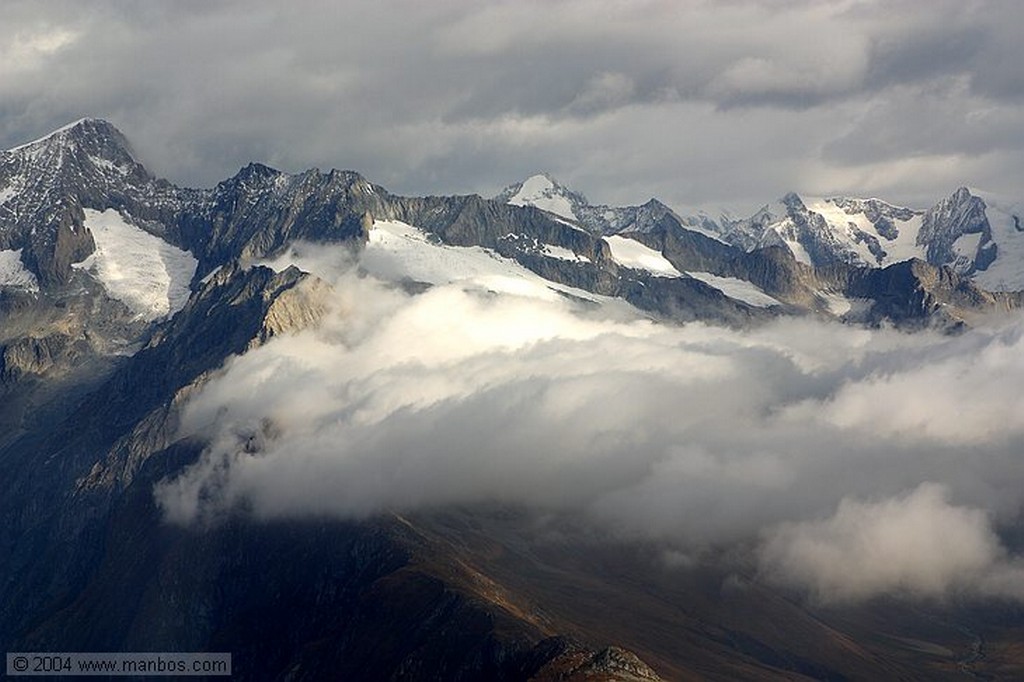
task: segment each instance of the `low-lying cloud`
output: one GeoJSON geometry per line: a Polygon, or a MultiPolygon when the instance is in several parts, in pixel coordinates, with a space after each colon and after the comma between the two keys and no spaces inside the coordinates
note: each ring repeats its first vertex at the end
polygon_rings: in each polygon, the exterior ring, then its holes
{"type": "Polygon", "coordinates": [[[1024,577],[998,529],[1016,522],[1024,495],[1024,415],[1018,392],[1024,381],[1024,321],[1018,317],[952,337],[926,331],[915,335],[790,318],[743,333],[699,324],[672,326],[580,308],[569,299],[498,293],[456,282],[410,296],[369,277],[346,273],[337,280],[334,311],[319,328],[278,339],[235,359],[185,407],[182,432],[208,438],[210,449],[196,465],[157,487],[156,496],[170,522],[203,522],[242,507],[258,518],[325,515],[356,519],[385,511],[496,501],[586,516],[623,537],[663,540],[679,552],[738,544],[755,547],[765,579],[806,589],[819,600],[857,600],[890,591],[933,597],[955,591],[1019,597],[1024,594],[1024,577]]]}
{"type": "Polygon", "coordinates": [[[834,515],[826,519],[783,524],[766,532],[761,554],[762,564],[771,579],[808,588],[816,599],[827,601],[853,601],[887,591],[917,596],[940,597],[952,589],[1024,598],[1024,566],[1006,563],[1006,554],[990,524],[989,514],[980,508],[951,505],[946,487],[926,482],[907,494],[872,502],[843,498],[834,515]]]}

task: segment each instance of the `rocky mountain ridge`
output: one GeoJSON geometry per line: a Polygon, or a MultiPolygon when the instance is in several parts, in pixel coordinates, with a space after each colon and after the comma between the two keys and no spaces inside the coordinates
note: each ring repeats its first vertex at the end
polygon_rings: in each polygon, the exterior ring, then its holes
{"type": "MultiPolygon", "coordinates": [[[[862,264],[848,240],[840,239],[820,211],[810,210],[796,194],[717,235],[709,216],[683,218],[656,200],[634,207],[591,206],[582,195],[566,190],[546,176],[536,176],[490,200],[474,197],[400,197],[350,171],[310,171],[290,176],[255,162],[210,190],[183,189],[152,177],[135,159],[124,137],[107,122],[86,118],[47,137],[4,153],[0,181],[6,223],[0,219],[1,253],[18,254],[26,272],[42,284],[43,296],[70,285],[76,274],[74,266],[98,249],[84,211],[115,212],[127,226],[154,235],[196,259],[193,283],[234,260],[251,262],[280,253],[295,241],[346,243],[358,250],[376,220],[399,220],[436,235],[444,244],[489,248],[552,280],[603,295],[620,297],[658,316],[681,321],[701,319],[744,325],[779,314],[813,314],[876,322],[886,317],[878,312],[852,317],[844,309],[871,305],[835,304],[834,297],[853,298],[848,283],[862,264]],[[678,276],[665,277],[615,258],[607,238],[617,235],[656,249],[676,267],[678,276]],[[724,294],[721,278],[753,287],[780,303],[774,309],[724,294]],[[763,262],[773,246],[795,253],[792,263],[771,255],[776,275],[766,278],[763,262]],[[822,271],[814,275],[799,274],[803,264],[822,271]]],[[[922,234],[932,235],[931,260],[941,260],[963,245],[963,235],[980,234],[979,253],[992,253],[978,207],[956,208],[971,196],[958,192],[953,203],[921,215],[873,200],[848,200],[829,203],[835,211],[853,212],[871,225],[875,235],[852,231],[864,253],[882,253],[881,239],[901,239],[900,227],[920,220],[922,234]]],[[[948,304],[940,309],[915,310],[910,317],[890,320],[899,324],[963,324],[973,311],[948,304]]],[[[1016,306],[1017,295],[979,293],[980,308],[1016,306]]],[[[968,279],[984,263],[975,258],[973,267],[952,268],[968,279]]],[[[11,295],[25,294],[25,287],[0,287],[11,295]]]]}
{"type": "Polygon", "coordinates": [[[802,197],[794,192],[766,205],[747,218],[735,218],[723,213],[715,219],[704,212],[692,215],[679,214],[653,199],[642,206],[613,208],[590,205],[582,195],[568,189],[549,176],[540,175],[505,189],[496,199],[544,208],[547,196],[565,197],[572,210],[568,218],[598,234],[626,234],[647,231],[667,214],[685,228],[715,236],[748,252],[771,247],[783,247],[802,263],[818,268],[839,264],[880,268],[916,258],[936,266],[943,266],[975,281],[980,287],[993,291],[1018,291],[1024,288],[1024,273],[1019,262],[1024,244],[1020,222],[1024,209],[1021,203],[1000,199],[962,186],[928,210],[897,206],[875,198],[835,197],[802,197]]]}

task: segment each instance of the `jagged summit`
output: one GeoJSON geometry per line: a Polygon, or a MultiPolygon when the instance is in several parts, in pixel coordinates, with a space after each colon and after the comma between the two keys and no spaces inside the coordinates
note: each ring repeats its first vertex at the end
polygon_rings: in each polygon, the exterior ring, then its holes
{"type": "Polygon", "coordinates": [[[5,151],[12,152],[20,151],[46,143],[63,140],[73,136],[75,129],[83,127],[94,122],[98,122],[105,125],[111,125],[106,120],[89,117],[84,117],[60,127],[32,141],[20,144],[5,151]]]}
{"type": "Polygon", "coordinates": [[[22,144],[0,153],[0,193],[11,195],[20,187],[27,187],[33,179],[44,178],[51,185],[83,187],[105,182],[109,185],[112,178],[143,181],[151,177],[138,161],[128,139],[110,122],[96,118],[83,118],[28,143],[22,144]]]}
{"type": "Polygon", "coordinates": [[[102,159],[118,165],[137,163],[136,157],[128,140],[114,125],[104,119],[94,118],[83,118],[59,128],[33,141],[19,145],[5,151],[5,155],[34,157],[53,151],[63,151],[67,153],[84,153],[98,159],[102,159]]]}
{"type": "Polygon", "coordinates": [[[817,267],[842,263],[858,266],[883,267],[917,258],[932,264],[949,267],[992,291],[1012,291],[1024,288],[1024,234],[1021,224],[1024,208],[1021,203],[962,186],[927,210],[903,207],[875,198],[801,196],[792,192],[764,206],[748,218],[738,220],[727,218],[706,223],[726,241],[747,251],[779,246],[789,250],[798,261],[817,267]]]}
{"type": "MultiPolygon", "coordinates": [[[[115,210],[129,223],[196,255],[202,277],[231,253],[257,257],[279,250],[289,239],[362,234],[366,216],[411,221],[421,202],[406,205],[352,171],[286,173],[254,161],[211,189],[188,190],[154,178],[136,159],[127,138],[110,122],[96,118],[84,118],[0,154],[0,248],[11,283],[36,280],[43,286],[68,283],[73,265],[80,263],[96,248],[82,212],[115,210]]],[[[815,267],[837,265],[883,267],[913,258],[947,266],[993,290],[1018,290],[1024,285],[1024,237],[1017,203],[996,204],[963,186],[930,210],[909,209],[879,200],[848,197],[815,197],[791,192],[744,219],[691,211],[681,213],[655,198],[631,207],[596,204],[544,171],[507,187],[493,199],[494,203],[539,209],[558,226],[542,242],[588,255],[595,237],[619,235],[653,243],[669,232],[681,235],[682,241],[719,254],[723,242],[747,251],[777,247],[789,251],[797,261],[815,267]],[[702,244],[715,239],[719,246],[702,244]]],[[[525,233],[519,222],[538,221],[537,212],[505,211],[501,227],[477,199],[478,219],[463,218],[447,237],[458,244],[488,243],[525,233]]]]}
{"type": "Polygon", "coordinates": [[[720,241],[718,224],[704,212],[697,212],[682,216],[661,201],[653,197],[641,205],[621,206],[612,206],[601,204],[591,204],[583,194],[565,186],[548,173],[539,173],[508,187],[496,196],[495,200],[512,205],[536,207],[573,222],[590,232],[599,235],[612,235],[626,233],[646,233],[656,229],[667,219],[685,230],[696,232],[720,241]]]}
{"type": "Polygon", "coordinates": [[[83,118],[29,143],[17,146],[0,154],[0,251],[17,251],[22,265],[44,285],[67,283],[72,273],[72,264],[80,262],[94,251],[95,243],[84,223],[84,210],[128,209],[143,197],[153,197],[161,186],[136,159],[127,138],[113,125],[103,119],[83,118]]]}

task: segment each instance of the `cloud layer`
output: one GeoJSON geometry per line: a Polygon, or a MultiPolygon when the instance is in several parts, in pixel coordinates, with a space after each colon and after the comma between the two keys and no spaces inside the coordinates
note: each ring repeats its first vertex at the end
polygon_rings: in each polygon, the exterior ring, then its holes
{"type": "Polygon", "coordinates": [[[855,601],[882,593],[901,593],[913,596],[941,597],[954,590],[1024,599],[1024,568],[1019,559],[1008,563],[1004,549],[991,527],[989,515],[982,509],[950,504],[947,489],[934,483],[924,483],[904,495],[872,502],[843,498],[834,515],[826,519],[783,524],[766,532],[760,560],[771,579],[807,588],[817,600],[833,602],[855,601]]]}
{"type": "Polygon", "coordinates": [[[952,336],[857,329],[805,320],[786,320],[744,333],[696,324],[678,327],[575,308],[566,298],[499,293],[466,282],[437,286],[414,297],[349,271],[336,281],[335,311],[321,328],[275,340],[236,359],[186,407],[183,433],[203,435],[212,445],[205,457],[181,476],[158,486],[157,497],[171,522],[209,521],[241,505],[259,518],[318,515],[360,518],[385,510],[417,509],[449,504],[498,501],[587,517],[619,536],[663,541],[683,555],[709,547],[755,546],[766,579],[805,588],[821,601],[859,599],[891,590],[933,596],[953,590],[1013,596],[1024,594],[1024,584],[1013,554],[1000,540],[999,528],[1017,521],[1024,497],[1024,411],[1019,408],[1019,386],[1024,385],[1024,319],[952,336]]]}
{"type": "Polygon", "coordinates": [[[873,194],[924,207],[964,183],[1011,195],[1024,168],[1024,77],[1018,67],[1024,56],[1017,29],[1024,21],[1024,5],[1008,0],[752,0],[687,2],[588,0],[326,2],[315,0],[287,6],[265,0],[206,3],[37,2],[6,2],[0,34],[0,146],[9,147],[83,115],[106,116],[124,129],[153,170],[185,184],[211,185],[254,159],[297,172],[311,166],[353,168],[397,191],[418,194],[478,191],[487,194],[539,170],[548,170],[603,203],[643,202],[653,194],[675,205],[725,205],[744,211],[790,191],[873,194]]]}

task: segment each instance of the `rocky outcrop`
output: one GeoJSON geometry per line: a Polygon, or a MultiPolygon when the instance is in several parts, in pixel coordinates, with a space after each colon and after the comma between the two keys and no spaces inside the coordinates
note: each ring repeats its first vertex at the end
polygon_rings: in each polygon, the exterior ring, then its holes
{"type": "Polygon", "coordinates": [[[977,269],[985,269],[995,257],[991,228],[986,213],[986,203],[979,197],[973,196],[967,188],[961,187],[949,197],[941,201],[934,207],[925,212],[916,242],[925,248],[927,263],[948,265],[958,273],[969,275],[977,269]],[[955,245],[962,236],[979,234],[978,245],[969,252],[959,252],[955,245]]]}
{"type": "Polygon", "coordinates": [[[69,198],[60,203],[51,217],[51,223],[31,235],[29,243],[24,248],[24,263],[37,277],[42,285],[58,286],[68,283],[72,275],[72,265],[85,259],[95,248],[93,237],[84,224],[84,215],[81,207],[74,198],[69,198]]]}
{"type": "Polygon", "coordinates": [[[0,384],[13,384],[28,375],[43,375],[56,365],[61,363],[73,350],[72,339],[65,334],[56,333],[41,337],[23,337],[0,347],[0,384]]]}
{"type": "Polygon", "coordinates": [[[850,295],[874,300],[870,319],[876,322],[891,321],[898,325],[913,328],[927,326],[954,329],[969,325],[977,318],[989,313],[1010,311],[1024,306],[1024,293],[988,292],[975,285],[969,278],[961,276],[949,268],[935,266],[920,260],[915,259],[876,270],[860,270],[852,272],[847,290],[850,295]]]}
{"type": "Polygon", "coordinates": [[[263,324],[250,347],[264,343],[272,337],[299,331],[316,326],[327,311],[331,286],[316,277],[304,276],[297,284],[274,295],[264,315],[263,324]]]}
{"type": "Polygon", "coordinates": [[[365,235],[364,214],[380,215],[384,204],[377,194],[377,189],[356,173],[348,171],[332,171],[328,173],[313,170],[297,175],[288,175],[254,162],[234,176],[182,206],[178,214],[170,217],[170,233],[180,247],[190,250],[199,260],[197,275],[201,277],[221,265],[234,259],[253,260],[275,254],[296,240],[358,244],[365,235]]]}
{"type": "Polygon", "coordinates": [[[564,645],[564,650],[545,664],[529,678],[533,682],[655,682],[663,679],[634,654],[618,647],[609,647],[597,652],[576,646],[564,645]]]}

